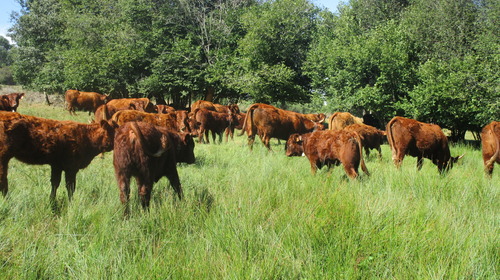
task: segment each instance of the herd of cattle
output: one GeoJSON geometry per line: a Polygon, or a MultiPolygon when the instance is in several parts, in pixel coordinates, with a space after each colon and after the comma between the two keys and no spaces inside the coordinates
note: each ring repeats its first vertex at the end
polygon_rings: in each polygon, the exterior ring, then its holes
{"type": "MultiPolygon", "coordinates": [[[[112,99],[99,93],[68,90],[64,96],[69,114],[75,114],[76,109],[94,113],[94,122],[87,124],[70,121],[60,121],[19,114],[16,110],[24,93],[16,93],[0,96],[0,189],[5,196],[8,190],[7,172],[9,160],[14,158],[29,164],[50,164],[52,192],[49,197],[53,203],[64,170],[69,200],[74,192],[77,171],[88,166],[94,157],[101,153],[113,150],[113,163],[122,203],[127,204],[130,194],[130,178],[135,177],[142,206],[148,208],[153,184],[163,176],[167,177],[179,198],[184,197],[176,166],[178,162],[195,163],[194,137],[198,137],[198,141],[209,143],[209,132],[215,143],[217,134],[221,143],[223,134],[233,137],[235,128],[248,135],[248,144],[251,150],[257,134],[266,147],[271,151],[270,138],[286,140],[286,156],[306,156],[310,163],[312,173],[323,166],[342,165],[347,175],[352,178],[358,177],[358,167],[370,175],[364,162],[362,149],[367,156],[371,149],[375,149],[381,158],[381,145],[386,139],[390,146],[394,163],[399,168],[406,154],[417,158],[417,168],[421,169],[424,157],[430,159],[441,173],[446,172],[460,157],[451,157],[447,138],[439,126],[401,117],[395,117],[387,123],[385,132],[364,123],[362,119],[345,112],[337,112],[329,117],[325,128],[326,114],[302,114],[277,108],[273,106],[260,103],[252,104],[244,114],[235,103],[227,106],[201,100],[193,103],[189,109],[179,110],[169,106],[152,104],[148,98],[134,98],[112,99]]],[[[486,173],[491,176],[495,162],[500,164],[500,122],[494,121],[484,127],[481,133],[484,165],[486,173]]]]}

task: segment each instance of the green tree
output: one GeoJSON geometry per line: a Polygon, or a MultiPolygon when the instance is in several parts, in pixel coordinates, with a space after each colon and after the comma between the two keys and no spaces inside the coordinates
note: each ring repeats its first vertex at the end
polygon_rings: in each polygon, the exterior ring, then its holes
{"type": "Polygon", "coordinates": [[[251,7],[242,17],[242,23],[246,34],[238,43],[238,73],[233,81],[233,86],[243,93],[251,96],[257,101],[265,102],[306,101],[310,99],[309,78],[304,74],[302,69],[315,29],[318,9],[307,0],[278,0],[251,7]]]}

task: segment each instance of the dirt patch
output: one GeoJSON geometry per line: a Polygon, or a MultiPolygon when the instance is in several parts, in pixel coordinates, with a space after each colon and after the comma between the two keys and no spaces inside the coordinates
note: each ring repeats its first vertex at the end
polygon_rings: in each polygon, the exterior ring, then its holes
{"type": "Polygon", "coordinates": [[[0,89],[0,94],[7,94],[17,92],[24,92],[25,96],[21,102],[29,104],[47,104],[47,98],[51,106],[54,106],[64,108],[64,94],[48,94],[47,96],[41,92],[32,91],[23,89],[22,86],[14,86],[2,85],[0,89]]]}

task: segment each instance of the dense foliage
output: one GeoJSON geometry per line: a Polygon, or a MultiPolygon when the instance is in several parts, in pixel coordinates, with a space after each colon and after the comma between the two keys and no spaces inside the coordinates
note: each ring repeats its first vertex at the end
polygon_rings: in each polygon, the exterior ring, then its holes
{"type": "Polygon", "coordinates": [[[68,87],[109,93],[115,97],[128,96],[148,96],[184,107],[196,98],[221,102],[245,100],[291,106],[298,109],[330,112],[344,110],[359,114],[370,112],[385,122],[395,115],[401,115],[439,124],[450,129],[457,139],[463,138],[465,130],[475,131],[493,119],[500,120],[500,22],[500,0],[351,0],[340,6],[338,13],[318,9],[310,0],[93,0],[79,1],[57,0],[20,0],[23,10],[15,19],[12,35],[17,44],[13,51],[13,74],[18,83],[49,92],[64,92],[68,87]]]}

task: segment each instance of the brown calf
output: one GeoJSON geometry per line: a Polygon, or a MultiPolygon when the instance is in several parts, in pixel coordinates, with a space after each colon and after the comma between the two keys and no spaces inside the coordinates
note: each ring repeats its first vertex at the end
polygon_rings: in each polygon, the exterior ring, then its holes
{"type": "Polygon", "coordinates": [[[193,117],[196,122],[198,138],[200,144],[203,140],[204,135],[207,143],[209,143],[209,131],[212,132],[212,138],[215,144],[216,134],[220,135],[219,136],[219,142],[222,142],[222,133],[232,125],[236,120],[236,116],[232,114],[226,113],[221,113],[204,109],[196,109],[193,113],[193,117]]]}
{"type": "Polygon", "coordinates": [[[121,126],[127,122],[146,122],[150,123],[154,125],[165,127],[171,130],[175,131],[179,131],[176,116],[175,114],[162,114],[148,113],[135,110],[120,110],[114,114],[111,118],[114,122],[121,126]]]}
{"type": "Polygon", "coordinates": [[[65,97],[67,108],[70,114],[75,114],[75,110],[87,111],[94,114],[98,107],[104,104],[108,101],[108,96],[94,92],[83,92],[76,90],[66,90],[65,97]]]}
{"type": "Polygon", "coordinates": [[[284,140],[287,140],[291,134],[296,133],[302,134],[314,131],[315,130],[322,130],[324,127],[322,122],[315,122],[310,120],[303,114],[280,109],[270,105],[259,103],[257,103],[250,106],[247,112],[242,129],[242,134],[247,131],[248,137],[248,144],[251,150],[255,139],[255,135],[259,136],[266,147],[271,151],[270,142],[270,138],[276,138],[284,140]]]}
{"type": "Polygon", "coordinates": [[[396,116],[386,126],[387,138],[392,151],[392,158],[397,168],[400,167],[406,154],[417,158],[417,169],[420,170],[423,164],[423,158],[428,158],[437,166],[440,174],[452,168],[454,163],[464,155],[457,157],[451,157],[448,144],[448,140],[438,125],[420,122],[415,120],[396,116]]]}
{"type": "Polygon", "coordinates": [[[32,164],[49,164],[51,168],[51,180],[52,190],[50,196],[51,201],[55,200],[57,189],[60,183],[62,171],[65,171],[66,185],[69,199],[71,199],[75,189],[76,174],[79,170],[88,166],[94,157],[100,153],[112,150],[115,125],[104,121],[98,124],[84,124],[71,121],[59,121],[23,115],[16,113],[0,112],[0,140],[2,144],[0,148],[0,189],[5,196],[8,190],[7,172],[9,160],[13,157],[25,163],[32,164]]]}
{"type": "Polygon", "coordinates": [[[7,111],[16,112],[19,105],[19,101],[23,98],[25,94],[23,93],[12,93],[8,94],[2,95],[0,97],[0,110],[3,111],[7,111]]]}
{"type": "Polygon", "coordinates": [[[487,175],[491,178],[495,162],[500,165],[500,122],[494,121],[482,128],[481,136],[482,146],[482,152],[485,171],[487,175]]]}
{"type": "Polygon", "coordinates": [[[362,124],[363,122],[361,118],[356,117],[351,114],[347,112],[337,112],[330,116],[328,123],[330,131],[331,130],[339,130],[344,128],[352,124],[362,124]]]}
{"type": "Polygon", "coordinates": [[[366,156],[368,157],[370,153],[370,149],[376,149],[379,154],[379,158],[382,158],[381,147],[386,134],[384,131],[379,130],[375,127],[364,124],[353,124],[344,128],[344,130],[357,132],[360,137],[362,144],[365,150],[366,156]]]}
{"type": "Polygon", "coordinates": [[[361,141],[359,135],[355,132],[343,130],[325,130],[323,131],[317,131],[301,135],[297,134],[291,135],[287,142],[287,156],[298,156],[304,154],[309,160],[311,167],[311,171],[314,175],[317,169],[326,165],[330,168],[333,165],[337,165],[342,164],[347,175],[352,178],[358,177],[358,169],[360,165],[363,171],[369,176],[369,173],[367,169],[363,158],[361,141]]]}
{"type": "MultiPolygon", "coordinates": [[[[142,122],[129,122],[118,128],[116,132],[114,153],[113,160],[115,174],[120,192],[120,199],[123,204],[127,204],[129,200],[130,190],[130,177],[136,178],[141,205],[146,209],[149,205],[151,193],[154,183],[164,176],[168,179],[171,185],[180,199],[183,197],[183,193],[176,166],[178,162],[194,163],[195,159],[194,152],[194,143],[192,138],[189,134],[172,132],[165,128],[142,122]]],[[[128,206],[125,211],[128,212],[128,206]]]]}

